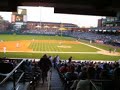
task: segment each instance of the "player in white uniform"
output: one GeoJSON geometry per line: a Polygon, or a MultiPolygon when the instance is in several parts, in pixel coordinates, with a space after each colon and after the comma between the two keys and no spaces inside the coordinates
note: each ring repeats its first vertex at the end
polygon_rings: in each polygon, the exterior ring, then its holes
{"type": "Polygon", "coordinates": [[[4,57],[6,57],[6,47],[3,47],[4,57]]]}
{"type": "Polygon", "coordinates": [[[19,43],[17,43],[16,46],[17,49],[19,47],[19,43]]]}

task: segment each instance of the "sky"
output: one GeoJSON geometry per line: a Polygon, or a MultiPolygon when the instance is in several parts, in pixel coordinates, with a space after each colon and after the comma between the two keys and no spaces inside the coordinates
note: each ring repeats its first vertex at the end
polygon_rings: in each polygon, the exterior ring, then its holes
{"type": "MultiPolygon", "coordinates": [[[[19,6],[18,8],[28,9],[27,10],[27,21],[37,21],[48,22],[52,22],[67,23],[71,23],[76,24],[80,27],[92,27],[90,26],[96,27],[98,22],[98,18],[99,19],[104,17],[98,16],[94,16],[82,15],[68,14],[54,13],[54,8],[52,7],[33,7],[19,6]]],[[[12,21],[11,20],[11,16],[12,12],[0,12],[0,15],[6,20],[12,21]]]]}

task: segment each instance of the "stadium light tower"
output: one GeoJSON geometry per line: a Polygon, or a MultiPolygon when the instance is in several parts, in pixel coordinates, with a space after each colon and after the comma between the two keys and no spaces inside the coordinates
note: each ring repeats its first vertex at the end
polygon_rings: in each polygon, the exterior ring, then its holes
{"type": "Polygon", "coordinates": [[[39,26],[40,26],[39,30],[42,29],[42,22],[41,24],[42,18],[42,8],[43,7],[39,6],[40,12],[40,21],[39,26]]]}
{"type": "Polygon", "coordinates": [[[60,23],[60,28],[59,28],[61,36],[62,38],[62,35],[63,25],[64,24],[60,23]]]}
{"type": "Polygon", "coordinates": [[[62,32],[63,30],[67,30],[63,25],[61,22],[59,30],[61,31],[61,35],[62,37],[62,32]]]}
{"type": "Polygon", "coordinates": [[[60,26],[61,34],[61,38],[62,36],[62,30],[63,26],[61,22],[60,26]]]}

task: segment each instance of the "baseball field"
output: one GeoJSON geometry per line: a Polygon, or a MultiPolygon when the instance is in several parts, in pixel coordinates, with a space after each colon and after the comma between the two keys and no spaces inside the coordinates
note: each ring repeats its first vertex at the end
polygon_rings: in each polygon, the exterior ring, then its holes
{"type": "Polygon", "coordinates": [[[79,41],[74,38],[70,37],[56,36],[52,36],[34,35],[17,35],[13,34],[15,35],[0,35],[0,56],[1,58],[5,56],[9,58],[38,58],[38,59],[44,54],[48,54],[50,57],[50,55],[54,57],[54,56],[59,55],[62,60],[66,60],[67,59],[71,56],[72,56],[74,60],[113,60],[119,60],[120,58],[120,48],[118,47],[116,47],[116,50],[114,53],[114,49],[115,47],[106,45],[91,43],[87,42],[89,41],[79,40],[79,41]],[[110,54],[109,49],[111,49],[112,50],[110,54]]]}

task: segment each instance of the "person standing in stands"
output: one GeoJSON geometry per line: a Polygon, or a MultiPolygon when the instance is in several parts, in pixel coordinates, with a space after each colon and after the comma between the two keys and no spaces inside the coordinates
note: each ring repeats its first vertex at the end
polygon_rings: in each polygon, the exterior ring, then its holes
{"type": "Polygon", "coordinates": [[[57,66],[59,64],[60,60],[60,59],[59,55],[56,56],[56,60],[57,66]]]}
{"type": "Polygon", "coordinates": [[[48,57],[51,62],[51,65],[53,60],[52,56],[50,56],[48,57]]]}
{"type": "Polygon", "coordinates": [[[60,57],[57,55],[56,55],[53,60],[54,69],[55,68],[57,68],[58,63],[59,65],[60,57]]]}
{"type": "Polygon", "coordinates": [[[68,60],[68,63],[71,63],[72,61],[72,56],[70,56],[68,60]]]}
{"type": "Polygon", "coordinates": [[[47,81],[47,76],[48,72],[52,66],[51,62],[47,56],[45,53],[38,63],[39,68],[40,67],[42,74],[42,81],[43,83],[41,84],[45,84],[44,83],[45,78],[47,81]]]}
{"type": "Polygon", "coordinates": [[[56,58],[58,57],[54,57],[53,62],[54,70],[56,67],[56,58]]]}

